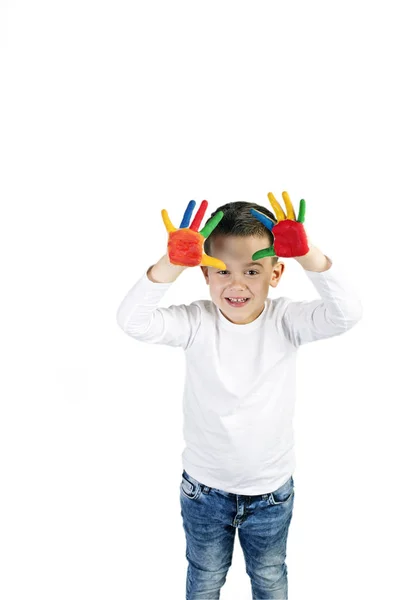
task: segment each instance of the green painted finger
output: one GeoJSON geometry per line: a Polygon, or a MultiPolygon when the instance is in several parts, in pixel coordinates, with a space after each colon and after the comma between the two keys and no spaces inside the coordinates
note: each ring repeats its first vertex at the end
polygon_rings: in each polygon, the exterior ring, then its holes
{"type": "Polygon", "coordinates": [[[258,251],[252,255],[252,260],[257,260],[266,257],[276,256],[276,254],[273,246],[258,251]]]}
{"type": "Polygon", "coordinates": [[[221,220],[223,216],[223,211],[218,211],[205,226],[199,233],[205,238],[207,238],[215,228],[221,220]]]}
{"type": "Polygon", "coordinates": [[[304,223],[305,218],[306,204],[306,203],[304,199],[301,199],[300,201],[298,218],[297,221],[298,222],[304,223]]]}

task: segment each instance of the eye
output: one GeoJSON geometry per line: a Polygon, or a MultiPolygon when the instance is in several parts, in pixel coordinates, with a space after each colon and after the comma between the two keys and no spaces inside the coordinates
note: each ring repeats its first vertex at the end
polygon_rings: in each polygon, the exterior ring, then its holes
{"type": "Polygon", "coordinates": [[[229,271],[223,270],[219,271],[218,270],[218,274],[222,274],[223,275],[227,273],[229,271]]]}
{"type": "Polygon", "coordinates": [[[258,271],[254,270],[249,270],[248,273],[252,273],[256,275],[258,274],[258,271]]]}

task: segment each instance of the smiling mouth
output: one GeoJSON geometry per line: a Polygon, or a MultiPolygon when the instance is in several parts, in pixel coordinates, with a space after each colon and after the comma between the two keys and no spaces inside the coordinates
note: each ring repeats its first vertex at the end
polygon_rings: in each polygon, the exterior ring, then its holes
{"type": "Polygon", "coordinates": [[[240,307],[246,305],[250,298],[240,297],[241,298],[229,297],[225,297],[226,302],[231,306],[236,307],[240,307]]]}

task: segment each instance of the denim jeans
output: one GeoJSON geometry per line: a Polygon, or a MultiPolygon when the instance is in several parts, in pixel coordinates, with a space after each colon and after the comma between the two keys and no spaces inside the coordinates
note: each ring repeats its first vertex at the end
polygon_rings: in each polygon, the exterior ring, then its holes
{"type": "Polygon", "coordinates": [[[227,492],[206,486],[195,479],[183,470],[180,491],[181,512],[186,539],[186,556],[188,563],[186,582],[186,600],[209,599],[220,599],[220,591],[226,580],[227,573],[232,561],[235,533],[237,528],[240,543],[244,554],[246,571],[250,578],[253,600],[288,600],[287,566],[285,562],[288,531],[291,519],[294,499],[294,484],[292,476],[276,491],[260,495],[246,496],[227,492]]]}

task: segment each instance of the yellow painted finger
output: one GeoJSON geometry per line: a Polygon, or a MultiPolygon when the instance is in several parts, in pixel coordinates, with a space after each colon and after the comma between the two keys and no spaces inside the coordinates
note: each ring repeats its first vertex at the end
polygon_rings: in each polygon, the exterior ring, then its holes
{"type": "Polygon", "coordinates": [[[213,267],[217,269],[224,270],[226,270],[226,265],[220,260],[203,253],[202,256],[201,266],[208,266],[213,267]]]}
{"type": "Polygon", "coordinates": [[[296,220],[294,208],[290,199],[289,194],[285,191],[281,193],[286,207],[287,215],[287,219],[296,220]]]}
{"type": "Polygon", "coordinates": [[[164,208],[161,212],[163,221],[165,226],[168,233],[176,231],[176,229],[173,225],[169,218],[167,211],[164,208]]]}
{"type": "Polygon", "coordinates": [[[274,211],[276,215],[277,219],[278,222],[283,220],[287,218],[282,208],[271,192],[268,193],[268,198],[274,211]]]}

